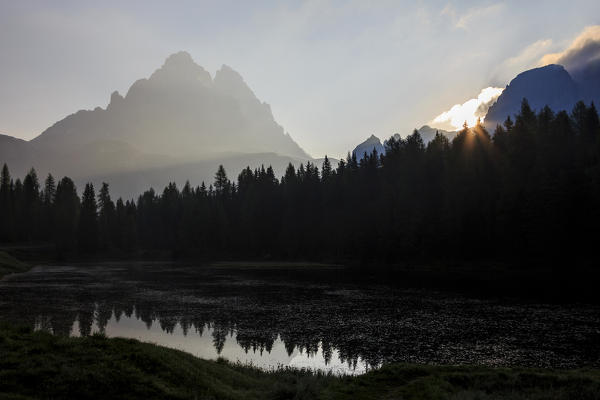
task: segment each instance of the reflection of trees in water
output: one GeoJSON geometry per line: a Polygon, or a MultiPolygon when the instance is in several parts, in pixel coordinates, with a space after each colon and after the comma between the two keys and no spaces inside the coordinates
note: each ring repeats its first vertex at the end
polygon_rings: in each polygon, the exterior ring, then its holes
{"type": "Polygon", "coordinates": [[[87,336],[91,334],[92,329],[92,325],[94,322],[94,304],[86,304],[86,306],[81,308],[78,314],[79,330],[81,336],[87,336]]]}
{"type": "Polygon", "coordinates": [[[98,304],[96,308],[96,324],[100,332],[104,333],[109,320],[111,319],[114,313],[114,308],[110,305],[103,302],[98,304]]]}
{"type": "Polygon", "coordinates": [[[51,332],[58,335],[70,335],[73,327],[74,321],[77,320],[77,312],[67,312],[53,315],[38,315],[37,317],[33,316],[27,318],[21,319],[21,322],[26,325],[32,326],[36,329],[51,332]]]}
{"type": "Polygon", "coordinates": [[[246,329],[237,330],[236,326],[236,334],[237,332],[236,341],[246,353],[251,351],[262,355],[265,350],[269,354],[272,350],[274,343],[278,336],[276,332],[268,331],[261,334],[257,334],[256,330],[246,329]]]}
{"type": "Polygon", "coordinates": [[[316,355],[321,347],[326,365],[330,363],[334,350],[338,350],[340,360],[355,368],[360,357],[370,365],[375,365],[380,362],[355,349],[345,348],[343,340],[319,331],[315,332],[298,330],[296,326],[286,326],[285,320],[264,324],[259,319],[245,318],[237,322],[234,317],[222,318],[210,311],[193,315],[173,316],[174,310],[155,307],[154,302],[140,301],[134,305],[103,300],[104,301],[79,303],[76,312],[63,311],[40,314],[30,324],[37,329],[45,330],[61,335],[73,334],[72,329],[76,325],[81,336],[91,335],[95,329],[103,333],[112,317],[119,322],[124,317],[135,318],[143,322],[149,330],[154,324],[167,334],[173,334],[178,324],[184,336],[191,334],[202,335],[207,327],[211,330],[213,346],[220,355],[228,337],[235,336],[237,344],[247,353],[254,352],[261,355],[265,352],[270,353],[277,338],[281,339],[288,355],[291,356],[295,351],[312,356],[316,355]]]}
{"type": "Polygon", "coordinates": [[[212,334],[213,338],[213,344],[218,354],[220,355],[222,351],[228,335],[229,331],[227,328],[219,325],[213,325],[213,330],[212,334]]]}
{"type": "Polygon", "coordinates": [[[147,328],[149,329],[156,318],[154,316],[152,310],[144,307],[136,307],[134,308],[135,312],[135,318],[144,322],[145,323],[147,328]]]}
{"type": "Polygon", "coordinates": [[[53,279],[39,275],[45,284],[36,284],[27,292],[19,285],[0,285],[0,318],[12,323],[19,322],[66,336],[74,329],[83,335],[106,330],[112,318],[125,324],[124,318],[135,318],[148,327],[160,329],[168,334],[201,335],[208,329],[215,348],[220,353],[232,333],[240,348],[249,353],[263,354],[271,352],[280,338],[289,357],[298,352],[313,355],[320,350],[327,364],[337,357],[352,366],[359,360],[370,366],[390,361],[413,362],[521,364],[530,366],[573,367],[598,364],[597,332],[600,327],[597,307],[570,308],[558,305],[550,313],[546,305],[499,305],[492,302],[446,296],[432,292],[393,291],[382,286],[357,290],[330,290],[333,284],[281,284],[279,280],[252,282],[210,272],[206,276],[199,272],[177,275],[177,269],[159,273],[145,268],[142,275],[129,269],[105,282],[94,274],[84,274],[80,285],[73,284],[74,278],[65,285],[46,285],[45,281],[53,279]],[[573,332],[579,332],[581,339],[573,343],[573,332]]]}
{"type": "Polygon", "coordinates": [[[161,330],[167,333],[172,334],[173,334],[175,327],[176,326],[178,322],[178,318],[176,317],[169,317],[167,318],[160,318],[159,321],[160,326],[161,330]]]}

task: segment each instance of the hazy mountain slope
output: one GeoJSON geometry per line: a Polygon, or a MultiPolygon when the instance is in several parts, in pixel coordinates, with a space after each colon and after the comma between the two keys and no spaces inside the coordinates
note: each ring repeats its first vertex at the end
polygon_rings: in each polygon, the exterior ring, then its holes
{"type": "Polygon", "coordinates": [[[27,141],[9,136],[0,134],[0,164],[6,163],[9,165],[15,165],[20,164],[33,158],[27,141]]]}
{"type": "Polygon", "coordinates": [[[188,53],[182,52],[170,56],[162,67],[153,73],[149,79],[140,79],[133,84],[125,97],[113,92],[110,103],[106,109],[97,108],[92,111],[80,111],[58,122],[31,141],[34,145],[49,148],[69,149],[75,146],[99,140],[116,140],[125,142],[146,153],[161,154],[188,160],[197,160],[209,154],[227,151],[255,153],[267,151],[294,157],[310,158],[307,154],[292,140],[274,120],[269,106],[259,101],[237,72],[224,65],[212,81],[209,73],[195,63],[188,53]]]}
{"type": "MultiPolygon", "coordinates": [[[[203,181],[207,187],[214,183],[214,178],[219,165],[223,165],[231,181],[237,181],[238,174],[248,165],[253,169],[272,166],[275,172],[275,177],[280,178],[284,175],[286,166],[291,162],[297,166],[302,161],[273,153],[256,153],[254,154],[225,154],[217,155],[213,158],[199,161],[183,163],[159,167],[128,171],[74,179],[80,191],[86,182],[91,181],[96,187],[104,181],[110,183],[111,193],[115,193],[126,198],[137,198],[141,193],[151,187],[158,192],[162,191],[167,182],[176,182],[181,189],[187,180],[193,186],[200,186],[203,181]]],[[[321,168],[321,163],[317,163],[317,167],[321,168]]]]}
{"type": "Polygon", "coordinates": [[[424,143],[426,144],[434,139],[437,132],[445,136],[451,141],[453,140],[457,133],[456,131],[448,131],[441,129],[433,128],[427,125],[423,125],[422,127],[418,129],[424,143]]]}
{"type": "Polygon", "coordinates": [[[203,180],[211,182],[220,161],[227,160],[231,166],[228,171],[233,179],[246,164],[257,168],[262,163],[268,165],[271,157],[259,161],[259,155],[272,154],[279,164],[298,163],[313,159],[275,122],[269,105],[259,101],[240,75],[229,67],[223,66],[214,77],[194,62],[188,53],[180,52],[169,57],[161,68],[155,71],[149,78],[136,81],[124,97],[114,91],[106,109],[81,110],[59,121],[29,142],[0,135],[0,162],[7,162],[14,176],[23,176],[30,167],[35,167],[41,176],[51,172],[57,176],[69,175],[81,183],[88,179],[121,182],[122,190],[115,192],[129,197],[138,193],[131,188],[147,189],[149,183],[159,188],[172,180],[182,182],[188,179],[197,185],[203,180]],[[175,176],[168,176],[168,171],[174,172],[175,176]]]}

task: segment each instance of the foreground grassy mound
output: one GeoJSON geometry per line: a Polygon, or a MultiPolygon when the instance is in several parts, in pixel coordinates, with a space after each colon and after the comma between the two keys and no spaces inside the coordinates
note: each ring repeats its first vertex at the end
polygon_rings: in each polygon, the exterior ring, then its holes
{"type": "Polygon", "coordinates": [[[83,338],[65,338],[31,330],[0,327],[0,398],[17,399],[44,398],[60,399],[64,398],[91,399],[109,398],[142,399],[548,399],[600,399],[600,370],[557,371],[522,369],[501,369],[482,367],[455,367],[391,365],[358,377],[336,377],[302,371],[284,370],[265,372],[220,361],[203,360],[186,353],[129,339],[110,339],[99,335],[83,338]]]}
{"type": "Polygon", "coordinates": [[[30,267],[30,266],[18,260],[5,252],[0,251],[0,278],[7,274],[27,271],[30,267]]]}

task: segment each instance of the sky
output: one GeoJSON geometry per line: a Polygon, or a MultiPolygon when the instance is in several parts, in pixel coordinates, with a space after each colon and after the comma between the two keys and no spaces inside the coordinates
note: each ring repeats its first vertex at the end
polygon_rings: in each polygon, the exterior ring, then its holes
{"type": "Polygon", "coordinates": [[[80,109],[105,108],[114,89],[124,94],[135,80],[149,76],[171,54],[183,49],[212,74],[225,63],[239,72],[260,100],[270,103],[275,119],[313,157],[342,156],[372,134],[384,139],[397,132],[404,136],[425,123],[448,129],[494,99],[516,74],[545,62],[560,60],[580,36],[600,25],[600,2],[596,0],[544,1],[325,1],[126,1],[56,1],[0,0],[0,133],[29,140],[59,120],[80,109]]]}

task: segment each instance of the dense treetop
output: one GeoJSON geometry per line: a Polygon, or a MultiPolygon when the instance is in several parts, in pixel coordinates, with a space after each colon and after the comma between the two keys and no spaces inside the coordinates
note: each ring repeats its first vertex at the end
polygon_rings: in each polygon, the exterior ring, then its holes
{"type": "Polygon", "coordinates": [[[181,189],[171,182],[160,194],[151,189],[140,195],[136,201],[118,199],[115,204],[110,196],[108,184],[103,184],[97,195],[92,184],[86,185],[81,201],[70,178],[65,177],[57,183],[50,174],[42,185],[33,169],[23,180],[11,178],[8,167],[4,166],[0,178],[0,241],[53,241],[60,253],[76,250],[83,253],[106,251],[130,253],[147,250],[166,250],[177,256],[219,256],[346,259],[397,262],[411,258],[444,258],[585,257],[593,253],[596,238],[600,237],[600,123],[595,105],[578,102],[570,114],[564,111],[556,113],[547,107],[535,113],[524,99],[519,114],[497,126],[492,136],[480,123],[471,128],[465,126],[451,142],[440,133],[426,146],[417,131],[404,139],[393,137],[386,142],[385,154],[350,155],[334,169],[327,157],[320,169],[310,161],[296,168],[290,164],[281,180],[275,176],[272,168],[243,169],[233,183],[221,166],[212,185],[193,187],[188,183],[181,189]]]}

